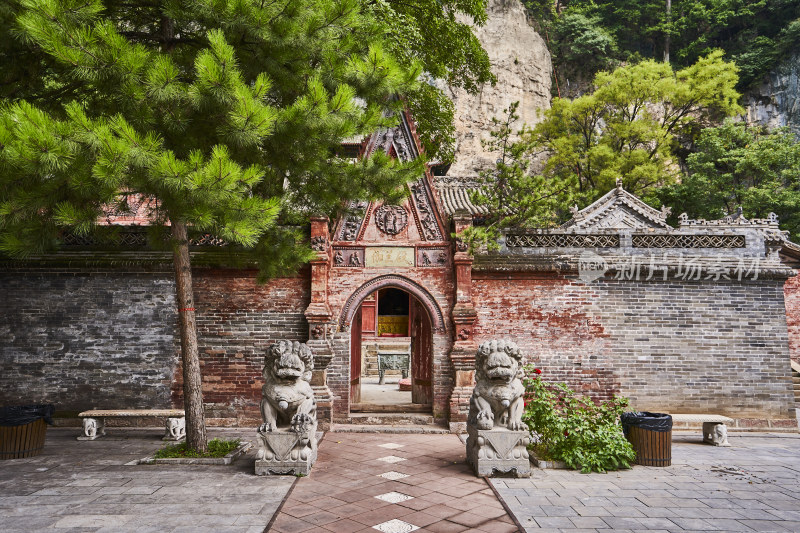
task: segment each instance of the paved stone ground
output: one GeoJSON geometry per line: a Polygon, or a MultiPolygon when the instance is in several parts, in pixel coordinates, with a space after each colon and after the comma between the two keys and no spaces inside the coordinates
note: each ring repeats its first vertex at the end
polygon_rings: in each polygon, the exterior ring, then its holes
{"type": "Polygon", "coordinates": [[[475,531],[498,533],[519,531],[484,479],[476,478],[465,463],[465,446],[453,435],[327,433],[320,447],[318,460],[309,477],[299,480],[272,526],[271,531],[282,533],[309,532],[329,533],[374,532],[378,530],[386,532],[416,531],[423,532],[446,532],[475,531]]]}
{"type": "Polygon", "coordinates": [[[379,384],[379,377],[362,377],[361,392],[361,403],[377,405],[387,405],[408,404],[412,403],[411,391],[399,391],[399,382],[400,376],[387,376],[383,385],[379,384]]]}
{"type": "Polygon", "coordinates": [[[493,479],[492,483],[526,531],[537,532],[553,531],[586,532],[604,531],[699,532],[721,531],[800,532],[800,436],[796,434],[728,434],[732,448],[718,448],[703,444],[699,432],[673,434],[672,466],[663,468],[635,466],[632,470],[602,474],[581,474],[573,471],[553,470],[538,470],[530,480],[493,479]]]}
{"type": "MultiPolygon", "coordinates": [[[[474,477],[464,462],[464,445],[454,435],[327,433],[321,445],[319,460],[308,478],[253,476],[254,449],[231,466],[205,466],[125,465],[151,453],[162,445],[160,429],[110,429],[108,437],[92,442],[75,441],[79,428],[49,428],[44,453],[36,458],[0,461],[0,531],[7,533],[46,531],[114,532],[209,531],[263,532],[274,517],[271,530],[279,533],[376,531],[375,526],[396,520],[418,526],[417,531],[515,531],[515,527],[486,481],[474,477]],[[379,476],[392,471],[409,477],[394,479],[379,476]],[[393,462],[380,459],[393,456],[404,460],[393,462]],[[274,516],[288,492],[280,514],[274,516]]],[[[699,432],[673,435],[673,466],[665,468],[637,467],[627,471],[585,475],[574,471],[536,470],[531,480],[497,479],[490,481],[526,531],[649,531],[653,532],[716,531],[800,532],[800,434],[732,434],[730,449],[702,445],[699,432]]],[[[211,430],[211,434],[255,440],[252,430],[211,430]]]]}
{"type": "MultiPolygon", "coordinates": [[[[159,532],[263,532],[295,479],[291,477],[264,478],[253,474],[254,451],[229,466],[145,465],[125,466],[128,462],[145,457],[162,446],[163,429],[108,429],[108,436],[94,441],[76,441],[80,428],[48,428],[43,454],[31,458],[0,461],[0,531],[7,533],[40,531],[159,532]]],[[[240,437],[254,441],[255,431],[211,429],[210,436],[240,437]]]]}

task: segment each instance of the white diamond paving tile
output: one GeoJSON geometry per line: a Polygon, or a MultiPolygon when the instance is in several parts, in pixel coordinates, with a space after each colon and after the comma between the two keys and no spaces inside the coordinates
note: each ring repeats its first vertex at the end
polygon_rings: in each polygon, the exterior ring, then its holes
{"type": "Polygon", "coordinates": [[[403,461],[407,460],[406,459],[398,456],[391,455],[389,456],[383,457],[376,460],[390,463],[395,463],[403,461]]]}
{"type": "Polygon", "coordinates": [[[398,449],[404,447],[405,445],[393,443],[387,443],[378,445],[380,447],[390,449],[398,449]]]}
{"type": "Polygon", "coordinates": [[[404,533],[414,531],[421,528],[410,523],[398,519],[394,519],[374,526],[372,528],[381,531],[384,533],[404,533]]]}
{"type": "Polygon", "coordinates": [[[409,475],[394,471],[390,471],[378,475],[381,477],[392,481],[402,479],[410,476],[409,475]]]}
{"type": "Polygon", "coordinates": [[[375,496],[375,498],[394,504],[412,499],[415,497],[398,492],[395,491],[375,496]]]}

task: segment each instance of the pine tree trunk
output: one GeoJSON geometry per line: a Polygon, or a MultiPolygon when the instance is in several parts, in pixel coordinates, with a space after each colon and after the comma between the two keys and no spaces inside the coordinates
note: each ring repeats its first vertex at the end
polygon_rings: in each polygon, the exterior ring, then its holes
{"type": "Polygon", "coordinates": [[[667,30],[665,35],[664,54],[664,63],[670,63],[670,51],[671,29],[670,25],[671,23],[671,0],[666,0],[666,14],[667,30]]]}
{"type": "Polygon", "coordinates": [[[207,444],[204,414],[197,336],[196,318],[194,306],[192,280],[186,223],[172,220],[173,254],[176,282],[176,292],[180,332],[183,375],[183,389],[186,420],[186,436],[188,448],[201,452],[207,451],[207,444]]]}

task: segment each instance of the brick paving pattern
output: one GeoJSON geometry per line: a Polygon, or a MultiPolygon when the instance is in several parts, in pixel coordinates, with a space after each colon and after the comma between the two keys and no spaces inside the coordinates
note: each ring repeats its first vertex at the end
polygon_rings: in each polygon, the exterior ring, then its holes
{"type": "MultiPolygon", "coordinates": [[[[134,460],[146,457],[162,446],[163,429],[108,429],[108,435],[95,441],[75,441],[81,428],[48,428],[44,450],[41,455],[31,458],[0,461],[0,530],[4,533],[28,533],[41,531],[117,533],[121,532],[262,533],[294,481],[292,477],[262,477],[253,475],[254,450],[229,466],[183,465],[125,465],[134,460]]],[[[251,428],[236,430],[209,429],[210,437],[242,438],[246,440],[256,434],[251,428]]]]}
{"type": "Polygon", "coordinates": [[[391,531],[446,532],[479,531],[498,533],[519,531],[485,480],[475,477],[465,462],[465,448],[460,439],[452,435],[328,433],[320,445],[318,461],[308,478],[299,479],[270,530],[279,533],[309,532],[336,533],[391,531]]]}
{"type": "Polygon", "coordinates": [[[532,478],[523,480],[495,479],[491,482],[527,532],[594,532],[598,531],[703,532],[799,532],[800,526],[800,438],[797,434],[781,435],[757,435],[738,434],[729,437],[732,448],[720,448],[702,444],[698,434],[673,434],[672,466],[663,468],[636,466],[631,470],[601,474],[585,474],[563,470],[535,470],[532,478]]]}
{"type": "MultiPolygon", "coordinates": [[[[474,476],[466,465],[463,441],[452,435],[351,433],[326,433],[317,462],[308,478],[253,475],[254,449],[230,466],[125,465],[132,460],[142,458],[161,446],[162,429],[112,429],[104,439],[78,443],[79,428],[49,428],[44,453],[34,458],[0,461],[0,529],[3,533],[56,532],[209,532],[262,533],[272,519],[271,532],[287,532],[422,531],[475,531],[496,532],[518,530],[487,482],[474,476]]],[[[703,445],[699,432],[673,433],[673,466],[662,468],[635,466],[632,470],[585,475],[578,472],[535,469],[531,479],[494,478],[491,482],[517,520],[530,532],[728,532],[800,532],[800,436],[796,434],[729,434],[730,449],[703,445]]],[[[252,428],[231,430],[211,429],[212,436],[252,438],[252,428]]]]}

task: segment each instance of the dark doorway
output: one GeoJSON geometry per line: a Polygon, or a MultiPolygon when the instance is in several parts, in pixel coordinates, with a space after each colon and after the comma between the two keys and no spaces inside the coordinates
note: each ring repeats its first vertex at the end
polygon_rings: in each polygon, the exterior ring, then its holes
{"type": "Polygon", "coordinates": [[[351,327],[350,373],[351,412],[431,412],[433,398],[432,381],[433,342],[431,320],[425,307],[414,297],[404,290],[393,288],[384,288],[374,292],[364,299],[354,317],[351,327]]]}

